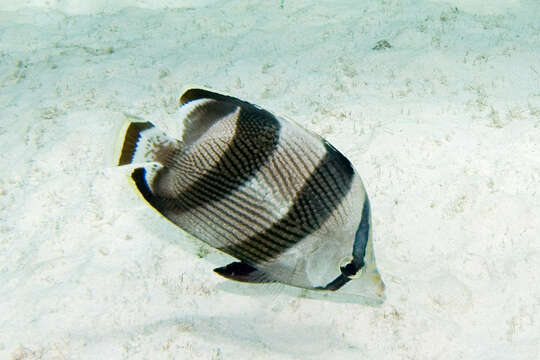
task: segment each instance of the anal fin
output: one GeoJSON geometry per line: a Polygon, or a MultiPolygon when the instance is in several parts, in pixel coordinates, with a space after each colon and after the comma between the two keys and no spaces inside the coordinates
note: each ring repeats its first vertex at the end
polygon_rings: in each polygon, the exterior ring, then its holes
{"type": "Polygon", "coordinates": [[[226,278],[237,281],[252,283],[264,283],[275,282],[272,278],[264,272],[246,263],[242,262],[233,262],[223,267],[215,268],[213,271],[226,278]]]}

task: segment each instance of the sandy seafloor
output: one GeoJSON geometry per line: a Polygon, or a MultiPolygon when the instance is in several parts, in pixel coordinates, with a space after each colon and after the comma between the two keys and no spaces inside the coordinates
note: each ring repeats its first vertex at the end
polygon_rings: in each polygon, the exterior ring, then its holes
{"type": "Polygon", "coordinates": [[[224,1],[139,1],[32,1],[2,1],[0,11],[0,359],[540,359],[540,24],[540,2],[536,1],[289,1],[224,1]],[[283,294],[279,288],[265,292],[240,285],[232,288],[211,270],[231,259],[198,243],[162,219],[138,197],[128,183],[125,170],[108,164],[115,131],[128,113],[152,121],[175,134],[177,99],[186,84],[199,84],[249,100],[323,135],[351,159],[366,184],[372,202],[375,246],[378,265],[387,286],[387,299],[380,307],[307,299],[283,294]],[[373,50],[379,40],[387,40],[391,48],[373,50]]]}

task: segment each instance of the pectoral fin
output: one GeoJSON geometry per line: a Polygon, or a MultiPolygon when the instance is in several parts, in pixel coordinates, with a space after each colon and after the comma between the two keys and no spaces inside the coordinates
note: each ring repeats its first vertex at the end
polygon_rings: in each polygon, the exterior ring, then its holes
{"type": "Polygon", "coordinates": [[[232,280],[244,282],[255,283],[265,283],[274,282],[271,277],[264,272],[246,263],[242,262],[233,262],[225,266],[214,269],[215,272],[224,277],[232,280]]]}

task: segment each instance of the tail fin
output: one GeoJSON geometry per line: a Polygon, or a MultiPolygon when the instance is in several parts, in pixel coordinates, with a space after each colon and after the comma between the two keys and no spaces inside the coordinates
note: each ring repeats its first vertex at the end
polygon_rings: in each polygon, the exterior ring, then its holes
{"type": "Polygon", "coordinates": [[[157,162],[163,165],[167,162],[171,155],[176,154],[182,149],[182,142],[169,136],[149,122],[145,122],[140,119],[129,116],[127,116],[128,121],[124,125],[120,133],[115,149],[115,163],[120,166],[132,163],[138,163],[157,162]]]}

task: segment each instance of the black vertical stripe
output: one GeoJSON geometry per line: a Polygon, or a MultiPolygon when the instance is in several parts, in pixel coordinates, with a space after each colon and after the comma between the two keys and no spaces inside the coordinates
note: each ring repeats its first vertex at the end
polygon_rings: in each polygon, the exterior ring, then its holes
{"type": "MultiPolygon", "coordinates": [[[[276,150],[279,140],[281,126],[276,118],[268,112],[248,103],[238,100],[235,104],[241,106],[236,123],[235,132],[227,147],[224,149],[216,143],[208,143],[206,155],[201,154],[221,176],[227,179],[220,188],[216,190],[215,195],[212,200],[204,201],[196,204],[195,206],[203,206],[227,197],[255,176],[276,150]],[[248,156],[248,160],[241,164],[240,160],[242,156],[248,156]],[[241,153],[237,154],[239,148],[247,149],[241,153]]],[[[183,188],[176,189],[178,196],[169,199],[169,201],[180,201],[180,193],[197,193],[204,192],[204,185],[207,181],[205,174],[198,180],[183,188]]],[[[166,177],[166,172],[162,169],[155,175],[151,189],[159,189],[159,183],[166,177]]],[[[179,204],[173,214],[179,215],[187,210],[179,204]]],[[[156,200],[156,208],[161,211],[160,202],[156,200]]],[[[215,106],[215,102],[211,102],[212,106],[215,106]]],[[[154,196],[159,197],[159,192],[154,196]]],[[[187,211],[193,211],[190,207],[187,211]]],[[[225,96],[224,100],[230,99],[225,96]]],[[[183,176],[179,173],[178,178],[183,176]]]]}
{"type": "MultiPolygon", "coordinates": [[[[320,184],[324,177],[324,167],[321,166],[319,169],[319,176],[311,178],[314,180],[310,183],[314,186],[312,189],[313,192],[318,194],[322,198],[320,203],[324,206],[329,213],[332,213],[333,208],[337,208],[337,206],[333,207],[328,193],[329,189],[326,189],[320,184]]],[[[302,165],[306,172],[310,172],[308,164],[304,160],[305,157],[313,166],[313,163],[305,153],[303,154],[306,156],[301,156],[297,151],[298,149],[291,149],[297,158],[297,162],[302,165]]]]}
{"type": "Polygon", "coordinates": [[[360,223],[356,233],[352,252],[353,256],[353,260],[349,263],[341,268],[341,274],[339,275],[332,281],[323,287],[319,287],[316,289],[335,291],[339,289],[349,281],[351,280],[350,276],[355,275],[365,264],[364,260],[367,244],[369,240],[370,217],[371,219],[370,210],[370,205],[367,193],[364,199],[361,222],[360,223]]]}
{"type": "MultiPolygon", "coordinates": [[[[292,230],[288,235],[288,243],[281,248],[281,254],[289,248],[300,241],[304,238],[320,229],[325,222],[340,205],[350,189],[354,178],[354,170],[348,159],[347,159],[333,147],[325,143],[326,154],[298,192],[290,209],[279,221],[263,231],[242,242],[248,244],[265,243],[270,239],[274,238],[276,233],[283,232],[283,228],[292,230]],[[327,165],[331,165],[341,180],[341,187],[347,190],[342,192],[336,201],[328,201],[328,197],[323,193],[313,191],[315,185],[327,170],[327,165]]],[[[225,247],[224,251],[229,252],[238,252],[237,245],[225,247]]],[[[267,261],[272,260],[272,257],[263,259],[267,261]]]]}
{"type": "MultiPolygon", "coordinates": [[[[339,199],[339,197],[336,192],[338,189],[331,185],[328,178],[328,168],[327,164],[323,164],[321,168],[321,180],[324,184],[324,187],[325,191],[328,191],[329,200],[331,201],[335,201],[339,199]]],[[[307,150],[316,160],[317,156],[313,151],[313,150],[308,148],[307,150]]],[[[308,160],[313,164],[315,161],[307,155],[308,160]]],[[[297,143],[296,146],[300,146],[297,143]]]]}
{"type": "MultiPolygon", "coordinates": [[[[333,206],[337,207],[336,202],[340,203],[339,202],[340,197],[346,195],[346,192],[341,194],[341,196],[337,193],[341,191],[336,183],[331,178],[331,171],[328,163],[324,163],[321,169],[321,182],[323,183],[324,191],[327,197],[329,202],[331,202],[333,206]]],[[[335,214],[335,216],[343,221],[345,214],[338,210],[335,214]]],[[[312,149],[306,147],[306,151],[310,153],[315,159],[317,156],[312,149]]],[[[308,156],[305,157],[313,164],[314,160],[308,156]]],[[[296,142],[296,146],[299,146],[296,142]]]]}
{"type": "Polygon", "coordinates": [[[355,273],[364,266],[364,259],[366,251],[367,244],[369,240],[369,236],[371,223],[371,212],[369,199],[366,192],[363,206],[362,215],[361,221],[355,235],[355,240],[353,248],[353,259],[352,263],[355,267],[355,273]]]}

